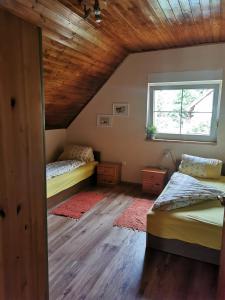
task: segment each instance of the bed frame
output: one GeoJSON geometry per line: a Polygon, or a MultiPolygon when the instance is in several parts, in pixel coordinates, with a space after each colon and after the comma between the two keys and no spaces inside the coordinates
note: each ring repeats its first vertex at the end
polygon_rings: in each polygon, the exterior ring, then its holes
{"type": "Polygon", "coordinates": [[[155,236],[148,233],[147,232],[147,236],[146,245],[147,249],[151,248],[159,250],[173,254],[178,255],[197,260],[205,262],[214,264],[219,265],[220,251],[195,244],[194,244],[173,239],[166,239],[158,237],[155,236]]]}
{"type": "MultiPolygon", "coordinates": [[[[178,255],[197,260],[218,265],[219,265],[220,251],[215,249],[213,249],[195,244],[190,243],[174,239],[170,239],[162,238],[149,234],[151,233],[146,233],[146,248],[151,248],[159,250],[173,254],[178,255]]],[[[222,174],[223,175],[225,175],[225,166],[223,163],[222,174]]],[[[180,160],[177,160],[176,162],[177,170],[180,163],[180,160]]]]}
{"type": "MultiPolygon", "coordinates": [[[[76,193],[77,193],[81,190],[89,186],[96,184],[96,174],[94,174],[88,178],[85,179],[71,187],[64,190],[52,196],[47,199],[47,209],[50,209],[57,205],[76,193]]],[[[100,162],[100,160],[101,156],[99,151],[93,151],[95,160],[96,161],[100,162]]]]}

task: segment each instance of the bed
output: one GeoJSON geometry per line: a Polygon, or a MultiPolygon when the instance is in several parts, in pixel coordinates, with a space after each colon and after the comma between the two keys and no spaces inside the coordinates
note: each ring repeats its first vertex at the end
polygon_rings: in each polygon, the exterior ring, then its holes
{"type": "MultiPolygon", "coordinates": [[[[168,211],[150,209],[147,215],[147,247],[158,249],[167,252],[215,264],[219,264],[219,258],[221,246],[224,213],[224,209],[218,200],[210,200],[201,203],[168,211]]],[[[221,176],[216,179],[210,179],[198,178],[199,181],[225,192],[225,176],[221,176]]]]}
{"type": "Polygon", "coordinates": [[[68,145],[59,158],[59,161],[52,163],[48,164],[46,168],[47,186],[47,204],[48,208],[51,208],[88,185],[95,181],[95,170],[99,160],[100,160],[100,153],[97,151],[92,151],[91,147],[86,147],[74,145],[68,145]],[[80,148],[87,148],[92,152],[93,158],[85,160],[86,158],[83,159],[80,148]],[[60,172],[54,172],[58,168],[60,172]],[[76,152],[74,149],[76,148],[76,152]]]}

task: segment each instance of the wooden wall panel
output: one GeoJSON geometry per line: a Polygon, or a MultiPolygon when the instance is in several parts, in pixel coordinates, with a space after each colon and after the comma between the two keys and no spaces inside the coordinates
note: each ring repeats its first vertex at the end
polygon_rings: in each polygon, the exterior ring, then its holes
{"type": "Polygon", "coordinates": [[[96,24],[93,15],[85,21],[82,17],[83,12],[78,0],[0,0],[0,5],[26,20],[43,28],[43,43],[45,94],[46,112],[46,128],[63,128],[68,126],[95,94],[129,53],[165,49],[211,43],[225,42],[225,17],[225,0],[219,0],[172,0],[108,0],[108,6],[104,5],[104,1],[99,1],[102,5],[102,23],[96,24]]]}
{"type": "Polygon", "coordinates": [[[40,65],[40,33],[37,27],[31,25],[0,9],[0,37],[1,41],[0,48],[0,111],[0,163],[1,167],[0,186],[0,300],[33,300],[48,299],[47,247],[46,222],[46,195],[44,153],[43,130],[44,125],[40,65]]]}

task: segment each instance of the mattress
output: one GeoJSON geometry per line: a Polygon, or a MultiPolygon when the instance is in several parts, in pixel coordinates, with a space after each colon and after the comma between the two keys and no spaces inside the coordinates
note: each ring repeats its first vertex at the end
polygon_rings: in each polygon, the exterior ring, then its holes
{"type": "Polygon", "coordinates": [[[46,176],[47,180],[48,180],[57,176],[62,175],[78,168],[86,164],[85,162],[77,160],[67,160],[63,161],[58,161],[51,163],[47,164],[46,169],[46,176]]]}
{"type": "Polygon", "coordinates": [[[66,173],[47,180],[47,198],[48,198],[68,188],[69,188],[78,183],[94,174],[95,168],[97,164],[97,162],[90,162],[85,164],[85,165],[66,173]]]}
{"type": "MultiPolygon", "coordinates": [[[[150,210],[147,215],[147,232],[157,237],[169,239],[174,239],[215,249],[220,250],[221,248],[222,231],[223,223],[224,209],[217,200],[213,200],[191,206],[170,211],[160,211],[158,210],[154,211],[150,210]]],[[[206,179],[198,179],[202,182],[217,188],[225,192],[225,176],[221,176],[218,180],[206,179]]]]}

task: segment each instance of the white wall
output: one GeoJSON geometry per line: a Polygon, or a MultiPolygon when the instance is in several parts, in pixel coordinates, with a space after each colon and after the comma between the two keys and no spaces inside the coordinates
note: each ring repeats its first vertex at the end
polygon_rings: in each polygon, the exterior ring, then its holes
{"type": "Polygon", "coordinates": [[[218,141],[216,145],[209,145],[188,143],[156,142],[145,141],[145,133],[147,90],[148,77],[150,73],[167,72],[225,69],[225,44],[202,46],[142,53],[129,55],[108,81],[92,100],[74,121],[67,130],[67,141],[91,145],[97,150],[101,151],[103,160],[126,162],[126,166],[123,166],[122,173],[123,181],[140,182],[140,169],[147,165],[158,165],[162,157],[163,150],[168,148],[173,150],[178,158],[182,153],[186,153],[208,157],[216,157],[225,160],[225,95],[223,87],[220,117],[220,121],[218,131],[218,141]],[[130,103],[130,114],[129,118],[123,117],[113,117],[113,128],[96,128],[96,114],[100,113],[107,114],[112,114],[112,102],[126,102],[130,103]]]}
{"type": "Polygon", "coordinates": [[[63,150],[64,145],[66,140],[66,129],[58,129],[56,130],[46,130],[45,133],[45,140],[46,158],[46,162],[48,163],[54,161],[59,155],[63,150]]]}

